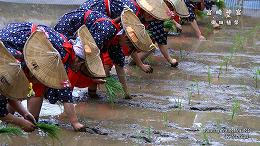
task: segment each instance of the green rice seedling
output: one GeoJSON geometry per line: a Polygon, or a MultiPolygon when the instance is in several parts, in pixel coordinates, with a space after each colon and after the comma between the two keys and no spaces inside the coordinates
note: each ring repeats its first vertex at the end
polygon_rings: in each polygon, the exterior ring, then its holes
{"type": "Polygon", "coordinates": [[[179,97],[176,101],[175,99],[175,102],[178,107],[178,114],[179,116],[180,112],[182,109],[183,108],[182,101],[179,97]]]}
{"type": "Polygon", "coordinates": [[[208,82],[210,86],[211,84],[211,71],[209,66],[208,68],[208,82]]]}
{"type": "Polygon", "coordinates": [[[238,114],[238,113],[240,109],[240,102],[238,100],[234,100],[233,104],[232,105],[232,110],[231,119],[233,120],[236,114],[238,114]]]}
{"type": "Polygon", "coordinates": [[[216,0],[215,2],[215,6],[216,5],[218,9],[223,9],[227,6],[225,6],[225,1],[223,0],[216,0]]]}
{"type": "Polygon", "coordinates": [[[260,69],[257,69],[255,74],[255,78],[256,88],[258,88],[258,77],[260,74],[260,69]]]}
{"type": "Polygon", "coordinates": [[[168,20],[164,21],[164,28],[168,30],[169,31],[176,31],[176,29],[172,20],[168,20]]]}
{"type": "Polygon", "coordinates": [[[165,128],[169,120],[168,119],[168,113],[166,112],[165,111],[162,115],[162,119],[164,123],[165,126],[165,128]]]}
{"type": "Polygon", "coordinates": [[[207,133],[203,130],[202,134],[203,140],[203,145],[210,145],[210,141],[209,141],[207,133]]]}
{"type": "Polygon", "coordinates": [[[20,128],[12,127],[1,127],[0,130],[0,135],[16,136],[23,136],[24,134],[20,128]]]}
{"type": "Polygon", "coordinates": [[[191,101],[193,92],[193,86],[190,87],[192,88],[188,88],[188,104],[191,105],[191,101]]]}
{"type": "Polygon", "coordinates": [[[230,57],[229,56],[225,56],[227,57],[224,57],[225,69],[227,72],[228,70],[228,65],[230,61],[230,57]]]}
{"type": "Polygon", "coordinates": [[[183,59],[184,59],[184,54],[182,49],[180,47],[179,51],[180,49],[180,58],[183,59]]]}
{"type": "Polygon", "coordinates": [[[60,130],[61,129],[57,126],[52,124],[38,123],[35,125],[46,135],[53,139],[59,139],[58,134],[59,136],[60,130]]]}
{"type": "Polygon", "coordinates": [[[218,78],[219,80],[222,73],[223,66],[225,63],[225,61],[221,62],[219,66],[220,66],[218,73],[218,78]]]}
{"type": "Polygon", "coordinates": [[[145,132],[147,137],[149,141],[152,141],[152,130],[150,126],[146,128],[145,132]]]}
{"type": "Polygon", "coordinates": [[[194,80],[197,91],[197,94],[200,95],[199,83],[198,80],[194,80]]]}
{"type": "Polygon", "coordinates": [[[122,86],[120,82],[114,78],[112,77],[108,77],[107,76],[105,85],[106,89],[109,99],[110,103],[114,103],[116,97],[120,95],[124,95],[125,94],[122,86]]]}
{"type": "Polygon", "coordinates": [[[197,17],[199,17],[201,19],[205,18],[207,15],[205,12],[198,10],[195,11],[197,17]]]}
{"type": "Polygon", "coordinates": [[[210,141],[209,140],[208,135],[204,128],[203,129],[204,126],[203,125],[199,128],[200,130],[199,129],[200,133],[200,134],[202,138],[203,142],[202,146],[203,145],[210,145],[210,141]]]}

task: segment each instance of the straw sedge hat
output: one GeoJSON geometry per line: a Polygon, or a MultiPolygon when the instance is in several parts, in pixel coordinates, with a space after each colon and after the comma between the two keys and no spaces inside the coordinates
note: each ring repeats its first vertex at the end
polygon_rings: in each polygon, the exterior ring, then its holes
{"type": "Polygon", "coordinates": [[[151,39],[144,26],[139,19],[131,9],[127,8],[125,8],[121,15],[121,19],[123,28],[125,30],[126,34],[128,37],[138,50],[144,51],[146,52],[150,51],[155,48],[156,48],[155,43],[154,45],[151,39]]]}
{"type": "Polygon", "coordinates": [[[170,13],[169,15],[170,10],[169,9],[164,1],[165,0],[136,0],[139,6],[145,11],[151,15],[155,18],[159,20],[166,20],[170,19],[170,13]]]}
{"type": "Polygon", "coordinates": [[[51,43],[47,38],[44,33],[44,32],[39,31],[35,31],[30,37],[27,41],[24,48],[23,53],[24,51],[24,58],[28,67],[30,71],[35,77],[38,80],[46,86],[51,88],[58,89],[62,89],[66,87],[69,87],[70,85],[67,74],[64,67],[61,57],[58,51],[53,47],[51,43]]]}
{"type": "Polygon", "coordinates": [[[106,75],[102,61],[100,57],[100,51],[96,44],[95,40],[94,39],[86,26],[87,25],[83,25],[79,28],[78,33],[78,35],[81,41],[83,47],[85,51],[85,61],[86,69],[87,69],[85,73],[90,77],[95,78],[102,78],[106,77],[106,75]]]}
{"type": "Polygon", "coordinates": [[[185,0],[165,0],[168,2],[173,6],[177,14],[181,17],[189,17],[189,15],[190,15],[187,7],[184,1],[185,0]]]}
{"type": "Polygon", "coordinates": [[[23,99],[27,98],[27,94],[29,93],[29,89],[30,85],[28,80],[21,67],[21,65],[8,51],[5,47],[3,43],[0,40],[0,93],[8,98],[15,99],[23,99]]]}

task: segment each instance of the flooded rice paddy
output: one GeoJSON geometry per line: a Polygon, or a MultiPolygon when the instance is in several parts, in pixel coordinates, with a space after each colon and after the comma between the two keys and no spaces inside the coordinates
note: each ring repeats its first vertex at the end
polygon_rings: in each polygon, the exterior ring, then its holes
{"type": "MultiPolygon", "coordinates": [[[[260,26],[260,17],[242,16],[239,26],[225,26],[220,30],[213,30],[206,24],[210,22],[199,21],[203,34],[206,34],[208,41],[198,41],[189,25],[184,25],[182,35],[177,37],[169,37],[168,45],[171,50],[172,55],[180,60],[180,66],[176,69],[171,68],[161,55],[157,49],[151,58],[150,56],[146,61],[154,67],[154,73],[149,75],[144,73],[134,66],[126,66],[128,84],[134,98],[131,100],[118,99],[114,104],[109,104],[106,99],[102,86],[98,93],[103,97],[99,100],[89,100],[86,95],[86,89],[76,89],[74,92],[76,108],[79,118],[88,128],[87,133],[75,133],[70,126],[63,112],[63,107],[58,105],[54,105],[44,102],[41,113],[41,120],[57,124],[63,128],[58,141],[41,136],[38,131],[28,134],[24,137],[12,137],[0,136],[0,145],[62,145],[66,146],[83,145],[200,145],[209,143],[213,145],[259,145],[260,141],[260,80],[256,81],[256,70],[260,68],[260,28],[255,26],[260,26]],[[235,103],[239,103],[241,110],[236,114],[232,120],[231,116],[235,103]],[[234,50],[234,45],[238,48],[234,50]]],[[[78,7],[77,6],[39,5],[13,4],[0,2],[0,28],[11,22],[31,21],[39,23],[53,26],[59,17],[63,14],[78,7]]]]}

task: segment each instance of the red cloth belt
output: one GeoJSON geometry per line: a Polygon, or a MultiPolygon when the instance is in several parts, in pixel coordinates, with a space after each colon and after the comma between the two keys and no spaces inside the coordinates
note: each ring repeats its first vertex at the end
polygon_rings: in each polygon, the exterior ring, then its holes
{"type": "Polygon", "coordinates": [[[71,84],[72,89],[73,88],[75,87],[84,88],[89,87],[91,85],[95,84],[93,80],[90,78],[84,75],[80,72],[76,72],[72,71],[69,67],[68,69],[68,74],[69,80],[71,84]]]}
{"type": "Polygon", "coordinates": [[[87,20],[87,19],[92,12],[92,10],[89,10],[85,12],[84,17],[84,24],[86,24],[87,20]]]}
{"type": "Polygon", "coordinates": [[[136,2],[135,0],[131,0],[136,8],[137,8],[136,16],[138,16],[140,12],[141,8],[139,6],[136,2]]]}
{"type": "MultiPolygon", "coordinates": [[[[73,60],[75,59],[75,55],[72,44],[71,44],[63,34],[60,34],[61,37],[64,41],[64,43],[62,44],[65,50],[66,50],[66,54],[64,58],[62,60],[63,63],[67,62],[69,59],[73,60]]],[[[37,31],[37,29],[38,25],[36,24],[32,24],[31,29],[31,33],[35,33],[33,32],[37,31]]]]}
{"type": "Polygon", "coordinates": [[[108,0],[104,0],[104,1],[106,8],[107,16],[111,17],[110,5],[110,1],[108,0]]]}

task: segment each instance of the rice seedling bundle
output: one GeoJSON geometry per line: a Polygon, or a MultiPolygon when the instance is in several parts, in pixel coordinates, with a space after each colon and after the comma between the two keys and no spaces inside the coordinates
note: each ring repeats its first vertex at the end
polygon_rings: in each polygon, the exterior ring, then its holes
{"type": "Polygon", "coordinates": [[[225,4],[224,0],[217,0],[215,1],[215,5],[216,5],[218,9],[224,9],[226,7],[225,4]]]}
{"type": "Polygon", "coordinates": [[[112,77],[107,77],[106,80],[105,87],[107,92],[108,98],[109,96],[109,101],[113,103],[116,97],[120,95],[124,95],[124,91],[122,86],[120,82],[114,78],[112,77]]]}
{"type": "Polygon", "coordinates": [[[205,18],[207,15],[205,12],[199,10],[195,10],[196,16],[200,18],[201,19],[205,18]]]}
{"type": "Polygon", "coordinates": [[[169,20],[165,20],[167,21],[164,21],[164,28],[170,31],[175,31],[175,27],[173,21],[169,20]]]}
{"type": "Polygon", "coordinates": [[[232,106],[232,112],[231,119],[233,120],[235,116],[238,112],[240,109],[240,102],[237,100],[235,100],[232,106]]]}
{"type": "Polygon", "coordinates": [[[20,136],[24,135],[21,129],[20,128],[12,127],[1,127],[0,130],[0,134],[11,136],[20,136]]]}
{"type": "Polygon", "coordinates": [[[48,136],[53,139],[59,139],[58,136],[60,132],[60,128],[57,126],[52,124],[38,123],[36,125],[42,132],[48,136]]]}

